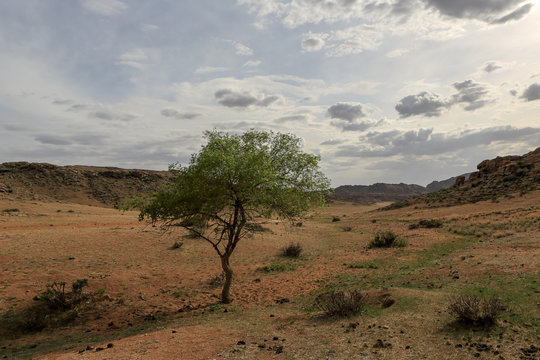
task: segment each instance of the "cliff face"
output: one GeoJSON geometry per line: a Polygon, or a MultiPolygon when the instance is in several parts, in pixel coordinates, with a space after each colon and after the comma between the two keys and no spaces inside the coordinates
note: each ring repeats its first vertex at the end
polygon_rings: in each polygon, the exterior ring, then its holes
{"type": "Polygon", "coordinates": [[[45,201],[60,201],[111,207],[117,206],[122,202],[138,195],[145,195],[157,190],[163,185],[172,183],[173,175],[166,171],[159,171],[124,169],[109,167],[75,166],[59,166],[43,163],[12,162],[0,164],[0,197],[10,197],[16,199],[31,199],[45,201]]]}
{"type": "Polygon", "coordinates": [[[445,206],[476,202],[484,200],[495,200],[502,196],[512,196],[512,194],[520,194],[540,189],[540,148],[521,156],[508,156],[482,161],[477,167],[478,171],[471,173],[468,178],[464,176],[459,176],[452,187],[393,204],[389,208],[402,207],[417,203],[426,203],[436,206],[445,206]]]}

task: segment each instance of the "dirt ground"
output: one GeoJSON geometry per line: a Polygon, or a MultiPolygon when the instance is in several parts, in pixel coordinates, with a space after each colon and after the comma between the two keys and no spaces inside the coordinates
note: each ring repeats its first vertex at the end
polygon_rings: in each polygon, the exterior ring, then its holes
{"type": "Polygon", "coordinates": [[[458,359],[540,359],[540,191],[518,197],[458,206],[433,208],[418,206],[389,211],[377,211],[378,207],[336,202],[310,215],[298,227],[278,220],[259,219],[265,230],[241,242],[232,259],[235,277],[232,289],[233,304],[219,305],[220,286],[211,282],[221,274],[219,259],[212,248],[201,239],[189,239],[181,229],[166,231],[137,221],[137,213],[85,205],[2,199],[0,205],[0,314],[19,311],[32,304],[34,296],[44,291],[46,284],[56,281],[72,282],[78,279],[89,279],[88,291],[103,294],[71,324],[34,333],[9,334],[0,332],[0,356],[7,358],[31,357],[47,359],[458,359]],[[493,328],[464,328],[457,325],[446,309],[455,293],[495,293],[508,304],[508,309],[493,328]],[[348,318],[327,318],[313,305],[316,295],[330,289],[360,289],[371,294],[371,303],[362,314],[348,318]],[[408,242],[406,248],[368,249],[367,245],[376,232],[393,231],[408,242]],[[291,243],[301,243],[304,252],[297,260],[279,256],[280,249],[291,243]],[[409,225],[421,219],[440,219],[444,226],[434,229],[409,229],[409,225]],[[391,307],[383,309],[377,301],[383,293],[396,301],[391,307]],[[272,265],[283,265],[280,271],[266,272],[260,268],[272,265]],[[178,249],[171,248],[176,240],[184,244],[178,249]]]}

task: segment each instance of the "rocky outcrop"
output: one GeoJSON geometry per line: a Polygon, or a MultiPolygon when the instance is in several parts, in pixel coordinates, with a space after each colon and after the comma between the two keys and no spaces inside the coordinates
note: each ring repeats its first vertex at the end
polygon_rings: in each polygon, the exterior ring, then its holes
{"type": "Polygon", "coordinates": [[[173,175],[165,171],[138,170],[109,167],[75,166],[60,166],[44,163],[11,162],[0,164],[0,197],[6,197],[47,201],[61,201],[112,207],[117,206],[123,201],[130,199],[135,196],[148,194],[173,181],[173,175]]]}

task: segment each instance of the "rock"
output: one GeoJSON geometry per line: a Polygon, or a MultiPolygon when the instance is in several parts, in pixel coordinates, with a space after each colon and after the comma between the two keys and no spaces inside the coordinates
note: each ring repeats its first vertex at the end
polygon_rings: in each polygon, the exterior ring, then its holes
{"type": "Polygon", "coordinates": [[[246,345],[246,342],[243,340],[241,340],[237,342],[237,345],[246,345]]]}

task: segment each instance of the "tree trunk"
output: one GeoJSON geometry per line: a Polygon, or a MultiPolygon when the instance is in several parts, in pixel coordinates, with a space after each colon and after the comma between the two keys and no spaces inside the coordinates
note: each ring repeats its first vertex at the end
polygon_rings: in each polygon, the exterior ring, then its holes
{"type": "Polygon", "coordinates": [[[232,282],[233,276],[233,272],[231,267],[229,263],[229,256],[231,255],[225,255],[221,257],[222,267],[223,270],[225,274],[225,280],[222,291],[221,299],[222,303],[227,304],[231,303],[233,301],[230,297],[230,289],[232,282]]]}

